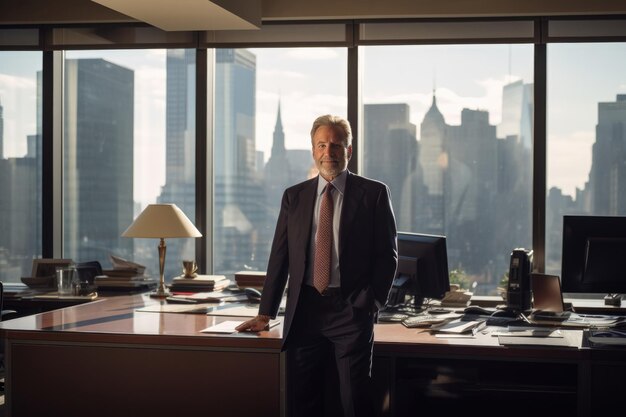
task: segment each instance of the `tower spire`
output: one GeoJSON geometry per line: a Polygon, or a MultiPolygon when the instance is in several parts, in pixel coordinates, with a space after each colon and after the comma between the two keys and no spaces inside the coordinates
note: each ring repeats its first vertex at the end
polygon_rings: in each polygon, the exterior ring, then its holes
{"type": "Polygon", "coordinates": [[[277,117],[273,134],[273,140],[272,149],[271,153],[272,157],[276,157],[281,156],[286,154],[284,138],[284,134],[282,122],[281,111],[281,103],[279,97],[277,113],[277,117]]]}

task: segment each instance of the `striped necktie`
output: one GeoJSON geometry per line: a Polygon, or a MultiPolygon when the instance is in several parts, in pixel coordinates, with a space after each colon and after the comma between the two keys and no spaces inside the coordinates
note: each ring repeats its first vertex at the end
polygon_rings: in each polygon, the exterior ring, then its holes
{"type": "Polygon", "coordinates": [[[313,286],[321,293],[326,289],[330,281],[331,266],[333,239],[333,203],[332,192],[333,186],[329,183],[324,191],[320,207],[315,249],[315,253],[313,273],[313,286]]]}

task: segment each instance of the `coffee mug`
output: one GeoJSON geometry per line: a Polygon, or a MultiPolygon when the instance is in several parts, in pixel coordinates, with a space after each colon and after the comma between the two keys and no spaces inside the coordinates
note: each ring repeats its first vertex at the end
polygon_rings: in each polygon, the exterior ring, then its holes
{"type": "Polygon", "coordinates": [[[197,270],[198,268],[196,263],[195,260],[184,260],[182,261],[183,267],[183,272],[184,276],[188,278],[192,278],[197,276],[197,270]]]}

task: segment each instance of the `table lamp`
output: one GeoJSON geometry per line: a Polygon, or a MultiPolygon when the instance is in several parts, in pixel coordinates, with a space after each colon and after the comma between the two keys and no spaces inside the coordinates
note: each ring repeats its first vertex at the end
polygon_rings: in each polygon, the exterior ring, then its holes
{"type": "Polygon", "coordinates": [[[122,234],[123,237],[139,238],[160,238],[160,243],[158,247],[159,257],[159,270],[160,274],[158,287],[154,292],[150,294],[153,297],[164,298],[170,295],[169,290],[166,289],[164,278],[164,268],[166,251],[165,238],[180,238],[201,237],[202,235],[189,219],[186,216],[175,204],[151,204],[146,207],[127,229],[122,234]]]}

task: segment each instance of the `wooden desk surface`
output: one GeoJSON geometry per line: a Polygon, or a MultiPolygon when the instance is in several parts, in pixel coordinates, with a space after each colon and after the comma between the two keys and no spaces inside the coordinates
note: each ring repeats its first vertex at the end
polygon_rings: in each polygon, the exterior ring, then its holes
{"type": "Polygon", "coordinates": [[[103,417],[120,414],[119,404],[124,404],[122,415],[149,415],[154,417],[178,415],[182,412],[187,416],[224,415],[262,415],[281,416],[285,414],[283,354],[281,350],[282,324],[269,331],[223,335],[201,333],[201,330],[226,320],[244,321],[244,317],[214,316],[195,314],[144,312],[137,309],[162,302],[144,295],[126,295],[105,298],[88,303],[0,322],[0,336],[4,337],[6,373],[5,399],[8,416],[57,415],[103,417]],[[253,401],[241,401],[241,393],[255,393],[253,401]]]}
{"type": "MultiPolygon", "coordinates": [[[[284,357],[281,352],[282,325],[258,334],[244,333],[217,335],[201,333],[202,329],[227,320],[245,320],[241,317],[194,314],[145,312],[137,310],[162,302],[144,295],[128,295],[105,298],[88,303],[20,318],[0,323],[0,335],[6,338],[7,354],[7,407],[11,417],[60,413],[76,416],[95,403],[102,404],[102,393],[106,392],[107,400],[100,408],[90,410],[90,415],[106,417],[115,414],[117,404],[123,403],[130,414],[159,416],[180,413],[180,399],[185,398],[187,416],[206,415],[208,397],[216,415],[285,415],[285,396],[284,357]],[[262,398],[263,402],[241,401],[241,392],[255,392],[255,398],[262,398]],[[69,406],[63,394],[69,385],[76,395],[69,406]],[[86,373],[77,364],[89,364],[89,383],[85,384],[86,373]],[[135,393],[130,400],[127,392],[135,393]]],[[[565,370],[578,376],[580,360],[589,356],[589,350],[577,348],[500,346],[497,337],[480,333],[472,338],[438,338],[423,329],[409,329],[397,323],[376,324],[374,347],[376,374],[391,387],[395,373],[405,375],[411,367],[431,363],[445,367],[453,362],[465,369],[492,369],[498,384],[501,369],[530,369],[532,373],[548,367],[553,374],[565,370]]],[[[568,398],[578,392],[585,393],[583,378],[579,381],[575,378],[566,388],[568,398]]]]}
{"type": "Polygon", "coordinates": [[[376,324],[374,354],[403,355],[441,356],[497,358],[542,359],[577,360],[587,354],[581,349],[583,334],[582,330],[561,330],[569,333],[578,347],[561,348],[546,346],[503,346],[499,344],[498,337],[488,334],[478,333],[472,337],[437,337],[425,329],[414,328],[410,329],[401,324],[393,323],[376,324]]]}
{"type": "Polygon", "coordinates": [[[161,344],[175,344],[214,346],[230,346],[280,349],[282,334],[282,324],[268,331],[256,333],[238,333],[230,335],[216,335],[199,332],[203,329],[227,320],[246,320],[242,317],[214,316],[198,314],[141,312],[136,310],[147,306],[165,302],[140,294],[101,298],[92,302],[6,321],[0,323],[0,334],[10,338],[19,334],[20,338],[38,339],[38,338],[80,341],[78,340],[103,341],[118,343],[151,343],[156,336],[161,344]]]}

